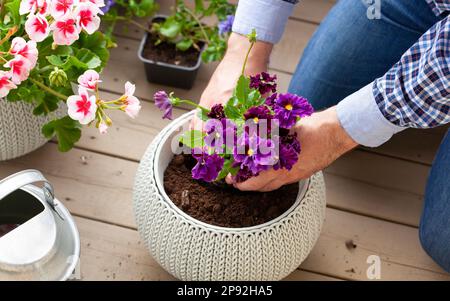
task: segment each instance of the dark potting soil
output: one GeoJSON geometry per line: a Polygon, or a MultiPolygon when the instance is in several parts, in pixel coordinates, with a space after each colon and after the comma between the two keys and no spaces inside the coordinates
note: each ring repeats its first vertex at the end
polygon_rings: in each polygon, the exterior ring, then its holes
{"type": "Polygon", "coordinates": [[[182,51],[178,50],[174,44],[163,42],[157,45],[155,43],[157,39],[153,36],[149,35],[146,41],[142,54],[144,58],[154,61],[167,63],[179,66],[192,67],[196,65],[198,61],[200,53],[198,50],[192,47],[186,51],[182,51]]]}
{"type": "Polygon", "coordinates": [[[0,238],[13,230],[19,226],[18,224],[1,224],[0,227],[0,238]]]}
{"type": "Polygon", "coordinates": [[[225,184],[221,185],[213,184],[195,180],[191,176],[191,170],[196,162],[191,156],[185,155],[176,155],[170,163],[164,174],[164,187],[167,194],[175,204],[179,208],[189,215],[203,222],[218,226],[234,228],[255,226],[267,222],[276,218],[285,212],[293,205],[296,200],[299,187],[298,183],[285,186],[275,191],[262,193],[260,192],[243,192],[238,190],[231,186],[225,184]]]}

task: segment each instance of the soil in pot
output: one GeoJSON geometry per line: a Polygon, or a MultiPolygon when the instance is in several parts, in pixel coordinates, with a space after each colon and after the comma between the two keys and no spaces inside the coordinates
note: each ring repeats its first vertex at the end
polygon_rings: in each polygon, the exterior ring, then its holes
{"type": "Polygon", "coordinates": [[[298,183],[285,186],[275,191],[262,193],[258,192],[242,192],[228,185],[217,185],[192,179],[191,174],[191,170],[196,162],[191,156],[185,155],[176,155],[172,160],[166,170],[164,176],[164,187],[167,194],[177,207],[189,215],[200,221],[213,225],[231,228],[249,227],[265,223],[276,218],[284,213],[295,203],[298,193],[299,187],[298,183]]]}
{"type": "MultiPolygon", "coordinates": [[[[149,34],[146,41],[141,55],[145,58],[153,61],[162,62],[179,66],[189,67],[193,67],[197,65],[199,59],[200,51],[192,47],[185,51],[181,51],[176,48],[175,44],[163,42],[157,45],[155,45],[157,38],[149,34]]],[[[200,49],[203,45],[199,45],[200,49]]]]}

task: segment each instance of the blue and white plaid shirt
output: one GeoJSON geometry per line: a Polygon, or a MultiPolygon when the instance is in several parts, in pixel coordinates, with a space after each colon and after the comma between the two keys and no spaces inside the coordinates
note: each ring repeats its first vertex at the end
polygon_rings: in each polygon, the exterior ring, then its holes
{"type": "MultiPolygon", "coordinates": [[[[409,127],[418,128],[430,128],[445,124],[450,122],[450,18],[448,14],[450,10],[450,0],[426,0],[436,15],[444,18],[429,29],[402,57],[384,76],[346,98],[338,104],[337,109],[339,119],[342,125],[349,135],[358,143],[367,146],[378,146],[390,139],[392,135],[409,127]]],[[[240,0],[233,29],[237,33],[245,34],[253,28],[257,30],[259,39],[276,44],[280,39],[289,16],[298,0],[240,0]]]]}

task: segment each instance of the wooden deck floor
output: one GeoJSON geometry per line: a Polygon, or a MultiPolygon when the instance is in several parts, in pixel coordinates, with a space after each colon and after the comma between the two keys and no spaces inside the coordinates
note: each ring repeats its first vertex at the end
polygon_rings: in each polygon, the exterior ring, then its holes
{"type": "MultiPolygon", "coordinates": [[[[160,280],[173,279],[150,256],[140,241],[136,230],[132,212],[132,184],[138,163],[146,147],[167,122],[162,120],[151,99],[154,92],[165,87],[147,83],[142,65],[136,55],[142,31],[131,29],[118,39],[119,47],[113,50],[109,65],[103,74],[104,96],[113,96],[122,93],[123,84],[128,80],[137,84],[137,94],[144,102],[140,116],[133,121],[120,114],[113,114],[115,124],[108,135],[102,136],[93,128],[85,128],[83,137],[74,150],[65,154],[58,153],[55,144],[51,142],[39,150],[22,158],[0,164],[0,178],[26,168],[40,169],[54,184],[58,198],[65,203],[75,217],[82,238],[81,271],[83,280],[160,280]]],[[[325,225],[318,243],[306,261],[287,280],[334,280],[349,279],[366,280],[367,261],[368,255],[378,255],[381,259],[381,275],[383,280],[450,280],[450,276],[435,264],[420,247],[417,228],[422,206],[422,198],[427,175],[436,150],[444,133],[444,128],[427,131],[406,131],[378,149],[358,149],[340,159],[325,171],[328,207],[325,225]],[[345,246],[347,240],[352,240],[357,247],[351,250],[345,246]]],[[[292,73],[305,45],[321,20],[335,2],[330,0],[304,0],[289,22],[287,30],[281,43],[275,47],[270,67],[281,78],[281,89],[286,90],[292,73]]],[[[201,68],[195,87],[191,91],[176,90],[177,95],[198,99],[214,68],[214,64],[201,68]]],[[[175,115],[183,114],[184,110],[176,110],[175,115]]]]}

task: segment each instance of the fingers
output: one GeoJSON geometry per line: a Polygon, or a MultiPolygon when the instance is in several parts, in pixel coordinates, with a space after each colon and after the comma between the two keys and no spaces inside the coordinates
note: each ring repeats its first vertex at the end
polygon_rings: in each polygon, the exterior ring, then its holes
{"type": "MultiPolygon", "coordinates": [[[[242,191],[262,191],[267,187],[267,188],[271,188],[273,186],[269,185],[269,184],[273,182],[280,176],[280,172],[272,169],[267,171],[262,172],[259,176],[251,178],[246,181],[239,183],[234,183],[234,187],[242,191]]],[[[265,191],[270,191],[268,190],[264,190],[265,191]]]]}

